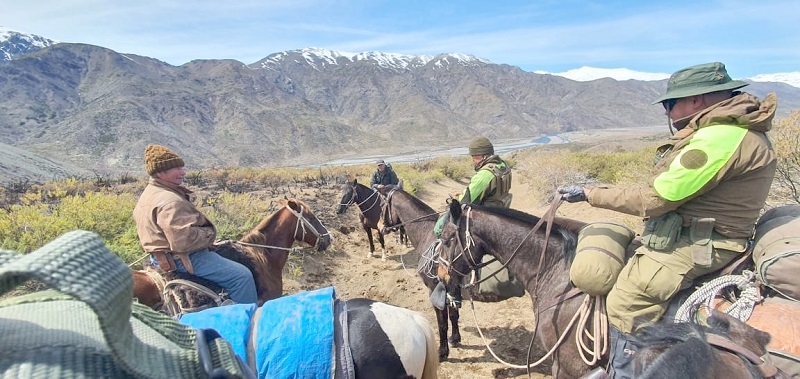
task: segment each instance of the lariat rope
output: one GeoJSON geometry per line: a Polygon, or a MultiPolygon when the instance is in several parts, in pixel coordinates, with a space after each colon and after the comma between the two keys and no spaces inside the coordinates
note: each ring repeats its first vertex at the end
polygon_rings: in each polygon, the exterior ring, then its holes
{"type": "Polygon", "coordinates": [[[745,323],[752,314],[756,303],[761,301],[762,297],[755,279],[755,275],[752,271],[746,270],[740,275],[727,275],[716,278],[706,283],[693,293],[689,297],[680,307],[675,317],[675,322],[687,322],[693,320],[699,306],[703,304],[713,309],[713,302],[722,289],[735,285],[741,292],[740,297],[723,312],[727,313],[745,323]]]}
{"type": "MultiPolygon", "coordinates": [[[[575,334],[575,342],[581,358],[589,367],[600,361],[608,349],[607,339],[608,329],[608,320],[605,311],[605,299],[601,296],[591,296],[587,294],[583,302],[550,350],[535,362],[524,365],[517,365],[509,363],[500,358],[492,349],[482,332],[477,320],[472,299],[470,301],[474,320],[478,331],[488,351],[499,363],[512,368],[524,368],[528,370],[541,364],[551,356],[562,344],[572,328],[577,323],[575,334]],[[591,328],[588,327],[591,320],[591,328]],[[590,341],[591,347],[586,341],[590,341]]],[[[545,243],[540,256],[539,267],[541,269],[551,229],[556,211],[561,202],[560,195],[556,195],[547,212],[523,239],[502,267],[498,270],[480,280],[475,280],[474,268],[471,282],[461,287],[464,288],[473,287],[494,276],[508,265],[515,256],[529,236],[538,230],[543,222],[547,222],[545,234],[545,243]]],[[[465,229],[465,238],[466,242],[459,255],[463,255],[473,267],[478,268],[470,249],[474,244],[469,225],[471,208],[467,207],[467,213],[465,229]]],[[[535,339],[535,332],[538,327],[538,316],[534,314],[534,334],[529,347],[528,358],[535,339]]],[[[446,264],[452,269],[452,265],[440,257],[441,263],[446,264]]],[[[535,280],[538,289],[538,274],[535,280]]],[[[454,262],[459,257],[455,257],[450,261],[454,262]]]]}

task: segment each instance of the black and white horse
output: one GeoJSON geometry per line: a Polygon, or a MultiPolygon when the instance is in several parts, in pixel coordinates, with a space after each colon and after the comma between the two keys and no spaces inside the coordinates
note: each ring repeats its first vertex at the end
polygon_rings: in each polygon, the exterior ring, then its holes
{"type": "Polygon", "coordinates": [[[214,329],[233,346],[234,350],[261,378],[365,378],[403,378],[426,379],[437,378],[438,364],[437,349],[433,331],[428,321],[415,311],[376,301],[361,298],[344,301],[336,299],[332,286],[268,301],[261,307],[251,304],[239,304],[213,308],[181,316],[180,322],[198,329],[214,329]]]}

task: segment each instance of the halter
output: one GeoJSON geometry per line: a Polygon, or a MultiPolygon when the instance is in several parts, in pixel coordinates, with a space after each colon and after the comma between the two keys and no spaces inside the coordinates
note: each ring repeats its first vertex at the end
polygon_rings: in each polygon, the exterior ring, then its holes
{"type": "Polygon", "coordinates": [[[372,188],[372,194],[362,201],[357,203],[358,199],[357,187],[354,185],[350,187],[353,188],[353,192],[351,198],[345,203],[338,204],[341,206],[348,206],[352,204],[356,204],[358,206],[361,213],[365,214],[378,204],[380,202],[380,198],[376,197],[374,202],[367,209],[363,209],[360,207],[369,200],[380,193],[376,190],[372,188]]]}
{"type": "MultiPolygon", "coordinates": [[[[477,318],[475,314],[474,305],[470,302],[477,329],[491,355],[499,362],[509,367],[529,370],[541,364],[557,351],[577,322],[578,328],[575,335],[575,339],[581,359],[589,366],[596,364],[607,351],[607,347],[605,336],[607,332],[607,319],[605,315],[597,310],[604,307],[604,299],[600,297],[585,296],[583,303],[564,329],[562,333],[549,351],[534,363],[528,362],[524,365],[514,365],[499,358],[491,348],[477,323],[477,318]],[[593,342],[589,347],[582,338],[585,332],[590,313],[595,313],[593,330],[600,332],[593,336],[586,337],[593,342]]],[[[557,209],[562,201],[559,194],[552,199],[551,206],[545,214],[521,241],[507,261],[501,268],[477,282],[473,274],[471,282],[460,287],[467,288],[477,285],[494,276],[507,267],[521,249],[523,243],[534,233],[539,230],[543,222],[547,221],[544,242],[534,280],[534,293],[530,294],[534,304],[539,304],[538,294],[539,274],[543,265],[551,230],[557,209]]],[[[462,206],[466,212],[464,232],[466,243],[461,242],[460,233],[455,233],[459,243],[463,248],[461,252],[452,259],[452,263],[463,255],[474,274],[476,269],[492,262],[477,265],[470,248],[475,245],[470,230],[469,224],[472,208],[468,203],[462,206]]],[[[560,295],[558,300],[545,308],[535,306],[534,319],[534,333],[527,355],[529,359],[538,326],[538,312],[556,305],[579,294],[579,291],[571,292],[560,295]]],[[[452,264],[440,255],[440,263],[447,266],[449,272],[455,272],[463,277],[465,275],[454,268],[452,264]]],[[[455,221],[457,227],[461,231],[461,218],[455,221]]]]}
{"type": "MultiPolygon", "coordinates": [[[[493,277],[506,268],[519,252],[524,242],[533,234],[540,229],[541,225],[547,220],[544,242],[540,256],[539,267],[537,271],[535,288],[538,288],[538,274],[543,264],[544,257],[548,244],[556,209],[557,209],[561,202],[560,196],[558,198],[553,200],[550,207],[546,213],[537,223],[525,236],[520,242],[506,262],[492,274],[488,275],[477,281],[476,282],[474,274],[470,283],[461,286],[467,288],[475,286],[493,277]]],[[[467,241],[466,244],[461,241],[460,233],[455,233],[459,243],[462,247],[462,251],[450,261],[440,255],[440,263],[447,267],[448,271],[452,271],[463,277],[467,275],[455,269],[452,263],[464,255],[470,268],[474,273],[476,269],[480,268],[492,262],[493,261],[477,264],[471,251],[471,247],[475,245],[470,231],[469,222],[471,218],[472,207],[467,203],[462,206],[466,211],[466,224],[464,230],[465,237],[467,241]]],[[[461,219],[455,221],[459,231],[461,228],[461,219]]],[[[537,297],[536,293],[531,296],[537,297]]]]}
{"type": "MultiPolygon", "coordinates": [[[[314,246],[314,250],[318,250],[322,237],[329,236],[330,233],[325,225],[320,222],[319,223],[325,231],[325,233],[319,233],[316,228],[308,219],[303,216],[304,208],[301,204],[300,207],[300,212],[296,211],[287,205],[285,206],[294,216],[295,214],[297,220],[294,235],[296,238],[298,231],[302,230],[302,240],[305,240],[306,230],[306,225],[310,229],[312,234],[316,235],[316,241],[314,246]]],[[[234,241],[234,243],[246,246],[280,250],[293,252],[298,250],[292,247],[288,248],[283,247],[258,244],[240,241],[234,241]]]]}

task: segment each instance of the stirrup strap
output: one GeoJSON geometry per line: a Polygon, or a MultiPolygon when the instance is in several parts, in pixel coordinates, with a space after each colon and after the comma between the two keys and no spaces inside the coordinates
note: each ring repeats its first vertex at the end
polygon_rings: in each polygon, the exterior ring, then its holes
{"type": "Polygon", "coordinates": [[[116,362],[128,372],[138,377],[162,378],[248,377],[253,374],[243,370],[229,345],[214,332],[193,330],[142,306],[132,304],[132,292],[133,282],[130,270],[121,259],[109,251],[97,234],[85,231],[72,231],[61,236],[30,254],[23,255],[0,249],[0,295],[31,279],[39,281],[56,290],[88,305],[96,314],[103,335],[116,362]],[[133,316],[154,329],[175,344],[178,348],[166,349],[149,345],[135,336],[131,327],[132,306],[136,312],[133,316]]]}

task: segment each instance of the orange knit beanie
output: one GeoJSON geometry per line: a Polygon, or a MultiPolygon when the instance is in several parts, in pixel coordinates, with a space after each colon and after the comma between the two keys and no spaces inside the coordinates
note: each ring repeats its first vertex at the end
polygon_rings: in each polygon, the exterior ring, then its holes
{"type": "Polygon", "coordinates": [[[146,170],[147,174],[151,175],[168,170],[172,168],[181,167],[185,165],[183,160],[178,155],[168,148],[160,145],[151,144],[146,147],[144,155],[146,170]]]}

